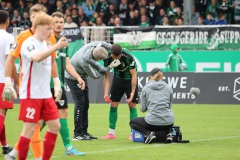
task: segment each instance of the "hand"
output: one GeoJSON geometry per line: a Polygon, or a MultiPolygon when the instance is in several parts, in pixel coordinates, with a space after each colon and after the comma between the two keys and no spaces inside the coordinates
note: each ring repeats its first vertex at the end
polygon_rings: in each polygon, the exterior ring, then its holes
{"type": "Polygon", "coordinates": [[[54,85],[54,96],[55,98],[56,96],[55,101],[58,102],[61,100],[62,94],[62,90],[59,77],[55,77],[54,79],[53,77],[54,85]]]}
{"type": "Polygon", "coordinates": [[[116,59],[112,62],[111,63],[109,66],[110,68],[114,68],[120,65],[122,63],[117,59],[116,59]]]}
{"type": "Polygon", "coordinates": [[[5,84],[2,95],[2,100],[5,101],[5,100],[11,102],[13,99],[14,98],[16,99],[17,98],[17,94],[14,88],[13,89],[13,84],[10,77],[6,77],[5,82],[5,84]]]}
{"type": "Polygon", "coordinates": [[[84,90],[85,88],[85,83],[81,77],[79,77],[77,78],[78,84],[79,84],[81,89],[84,90]]]}
{"type": "Polygon", "coordinates": [[[134,96],[133,92],[132,94],[131,92],[129,99],[126,99],[127,104],[128,103],[132,102],[132,100],[134,96]]]}
{"type": "Polygon", "coordinates": [[[110,103],[111,101],[109,96],[108,95],[104,95],[104,98],[105,102],[110,103]]]}
{"type": "Polygon", "coordinates": [[[58,50],[68,46],[68,42],[66,38],[66,36],[65,38],[64,36],[60,38],[56,44],[56,46],[58,50]]]}

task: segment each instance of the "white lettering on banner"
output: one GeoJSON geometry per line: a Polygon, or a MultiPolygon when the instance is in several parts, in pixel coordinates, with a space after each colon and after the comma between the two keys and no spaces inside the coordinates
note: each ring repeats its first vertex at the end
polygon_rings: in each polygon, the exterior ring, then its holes
{"type": "Polygon", "coordinates": [[[168,83],[171,87],[176,88],[177,88],[177,87],[179,83],[179,88],[183,89],[187,87],[186,85],[187,83],[187,77],[167,77],[167,80],[166,77],[165,77],[162,79],[166,81],[166,83],[168,83]]]}
{"type": "MultiPolygon", "coordinates": [[[[221,71],[221,67],[223,64],[223,72],[232,72],[232,63],[230,62],[221,63],[219,62],[197,62],[196,65],[196,72],[219,72],[221,71]],[[207,71],[205,70],[206,68],[207,70],[207,71]],[[213,70],[210,70],[211,69],[213,70]]],[[[235,72],[240,72],[240,62],[235,64],[235,72]]]]}
{"type": "Polygon", "coordinates": [[[69,36],[74,35],[78,36],[80,32],[81,31],[77,28],[78,29],[66,29],[62,31],[61,35],[65,36],[69,36]]]}
{"type": "Polygon", "coordinates": [[[156,41],[157,44],[172,44],[176,43],[181,44],[208,44],[208,32],[206,31],[195,31],[197,32],[189,31],[175,32],[171,31],[173,32],[157,32],[156,41]]]}
{"type": "MultiPolygon", "coordinates": [[[[178,32],[180,31],[174,32],[175,31],[171,31],[167,32],[157,32],[156,43],[159,44],[172,44],[176,43],[181,44],[208,44],[208,31],[186,31],[178,32]]],[[[219,45],[220,44],[226,43],[230,44],[234,43],[236,44],[238,43],[240,39],[240,35],[239,31],[226,30],[220,31],[219,28],[216,28],[216,29],[212,35],[211,36],[212,41],[217,41],[219,45]]]]}
{"type": "Polygon", "coordinates": [[[149,79],[149,77],[144,77],[138,77],[138,87],[143,88],[148,81],[149,79]],[[144,78],[145,78],[145,82],[144,79],[144,78]]]}
{"type": "Polygon", "coordinates": [[[189,92],[174,92],[173,94],[173,98],[176,99],[195,99],[195,96],[189,92]]]}

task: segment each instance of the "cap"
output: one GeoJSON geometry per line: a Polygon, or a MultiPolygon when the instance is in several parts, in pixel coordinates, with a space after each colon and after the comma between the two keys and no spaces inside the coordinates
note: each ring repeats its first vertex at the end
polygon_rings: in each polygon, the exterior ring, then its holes
{"type": "Polygon", "coordinates": [[[160,71],[162,72],[163,71],[159,68],[155,68],[151,70],[151,76],[153,76],[160,71]]]}
{"type": "Polygon", "coordinates": [[[96,59],[104,60],[107,59],[108,55],[108,53],[106,49],[102,47],[96,47],[93,51],[93,57],[96,59]]]}

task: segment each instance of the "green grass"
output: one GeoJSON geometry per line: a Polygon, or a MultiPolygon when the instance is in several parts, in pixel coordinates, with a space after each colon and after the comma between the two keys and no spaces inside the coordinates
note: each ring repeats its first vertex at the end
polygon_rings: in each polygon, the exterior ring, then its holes
{"type": "MultiPolygon", "coordinates": [[[[87,160],[124,160],[128,159],[137,160],[160,160],[164,159],[171,160],[231,160],[240,159],[239,150],[240,152],[240,106],[234,105],[200,105],[196,104],[178,105],[173,105],[173,109],[176,117],[175,125],[179,125],[183,134],[183,138],[191,141],[187,144],[164,144],[160,143],[156,144],[151,144],[135,143],[128,140],[130,131],[129,122],[129,112],[126,104],[122,104],[119,106],[117,127],[115,140],[105,140],[83,141],[72,141],[72,144],[80,151],[86,152],[86,156],[82,157],[69,157],[64,155],[64,148],[59,134],[57,142],[52,158],[52,159],[87,160]]],[[[108,130],[108,118],[109,104],[91,104],[89,112],[89,132],[95,136],[99,137],[107,135],[108,130]]],[[[20,134],[22,127],[22,122],[16,121],[18,116],[19,107],[17,104],[14,109],[8,111],[6,120],[7,138],[10,145],[14,145],[20,134]]],[[[69,124],[71,139],[73,135],[73,105],[70,105],[69,110],[69,124]]],[[[28,156],[28,159],[34,160],[33,156],[28,156]]],[[[145,114],[139,112],[139,116],[144,116],[145,114]]],[[[43,130],[42,137],[44,136],[45,130],[43,130]]],[[[4,159],[2,155],[0,159],[4,159]]]]}

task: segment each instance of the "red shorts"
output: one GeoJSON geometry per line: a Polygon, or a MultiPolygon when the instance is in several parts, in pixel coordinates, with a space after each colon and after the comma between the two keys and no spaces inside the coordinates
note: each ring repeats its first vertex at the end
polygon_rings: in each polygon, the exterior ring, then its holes
{"type": "Polygon", "coordinates": [[[5,84],[4,83],[0,83],[0,108],[3,109],[12,109],[13,107],[13,102],[5,101],[2,100],[2,95],[5,84]]]}
{"type": "Polygon", "coordinates": [[[20,107],[19,120],[23,120],[25,122],[35,122],[35,123],[42,119],[46,122],[49,120],[54,120],[59,118],[57,105],[56,104],[53,98],[43,99],[31,99],[27,98],[29,99],[20,99],[20,107]]]}

